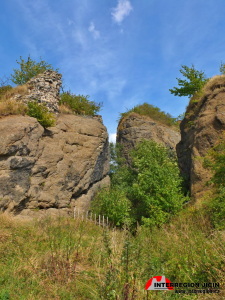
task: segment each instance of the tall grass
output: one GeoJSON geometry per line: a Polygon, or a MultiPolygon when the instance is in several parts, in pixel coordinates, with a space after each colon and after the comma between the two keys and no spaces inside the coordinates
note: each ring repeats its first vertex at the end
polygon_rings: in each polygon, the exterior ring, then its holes
{"type": "MultiPolygon", "coordinates": [[[[225,236],[223,232],[213,231],[208,216],[201,210],[192,208],[184,211],[171,221],[171,223],[158,228],[151,229],[143,227],[139,227],[136,235],[131,234],[128,229],[117,230],[101,228],[88,221],[75,220],[62,218],[36,220],[32,221],[20,221],[0,214],[1,227],[0,232],[0,299],[60,299],[64,300],[71,299],[137,300],[146,299],[147,295],[144,286],[148,279],[154,276],[164,275],[174,282],[219,282],[224,288],[225,272],[225,236]]],[[[172,291],[164,292],[148,291],[148,299],[198,299],[222,299],[225,295],[223,290],[219,295],[210,294],[209,297],[177,295],[172,291]]]]}

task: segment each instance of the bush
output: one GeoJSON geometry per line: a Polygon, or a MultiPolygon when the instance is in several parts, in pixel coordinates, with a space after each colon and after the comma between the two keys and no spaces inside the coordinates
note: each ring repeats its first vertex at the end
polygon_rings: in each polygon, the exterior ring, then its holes
{"type": "Polygon", "coordinates": [[[120,121],[132,113],[138,113],[136,114],[147,116],[159,122],[168,126],[177,125],[176,119],[174,118],[169,114],[162,111],[157,107],[147,103],[142,103],[144,104],[135,106],[131,109],[124,113],[121,113],[120,116],[120,121]]]}
{"type": "Polygon", "coordinates": [[[100,110],[102,105],[101,103],[97,103],[88,99],[89,97],[90,96],[79,95],[75,95],[69,92],[66,92],[61,94],[60,105],[63,105],[67,107],[72,110],[73,113],[80,115],[96,115],[96,113],[100,110]]]}
{"type": "Polygon", "coordinates": [[[125,224],[129,223],[130,217],[131,202],[126,197],[125,193],[120,190],[110,189],[102,189],[96,196],[92,203],[92,212],[98,215],[104,215],[108,217],[109,221],[113,223],[116,226],[120,226],[120,227],[125,224]]]}
{"type": "Polygon", "coordinates": [[[38,104],[37,102],[30,101],[32,102],[28,102],[28,109],[27,114],[32,117],[36,118],[41,125],[45,128],[53,126],[55,123],[55,118],[53,114],[49,112],[46,106],[42,104],[38,104]]]}

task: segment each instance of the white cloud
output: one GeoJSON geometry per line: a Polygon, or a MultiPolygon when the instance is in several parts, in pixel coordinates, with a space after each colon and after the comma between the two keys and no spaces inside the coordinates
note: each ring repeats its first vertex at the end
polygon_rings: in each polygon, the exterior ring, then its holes
{"type": "Polygon", "coordinates": [[[109,136],[109,142],[117,143],[116,142],[116,133],[110,133],[109,136]]]}
{"type": "Polygon", "coordinates": [[[132,10],[133,9],[131,4],[129,0],[118,0],[118,2],[117,7],[113,8],[113,10],[111,14],[114,21],[119,24],[123,21],[125,17],[129,15],[132,10]]]}
{"type": "Polygon", "coordinates": [[[88,29],[91,34],[92,32],[92,34],[95,40],[96,39],[100,38],[100,33],[97,29],[96,31],[95,24],[92,22],[91,21],[89,28],[88,29]]]}

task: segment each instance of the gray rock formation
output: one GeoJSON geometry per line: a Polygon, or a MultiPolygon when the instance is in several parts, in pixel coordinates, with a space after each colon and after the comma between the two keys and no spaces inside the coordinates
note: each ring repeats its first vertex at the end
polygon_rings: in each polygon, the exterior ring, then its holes
{"type": "Polygon", "coordinates": [[[89,117],[70,115],[58,115],[56,126],[45,131],[35,118],[20,116],[11,116],[0,119],[0,130],[1,134],[0,145],[0,210],[7,211],[19,212],[26,209],[44,209],[53,208],[69,210],[76,206],[86,211],[94,194],[99,187],[110,184],[108,174],[109,166],[108,136],[105,126],[102,124],[101,117],[89,117]]]}
{"type": "Polygon", "coordinates": [[[203,90],[202,95],[199,99],[192,99],[187,109],[185,117],[181,124],[181,140],[177,147],[177,151],[180,168],[184,176],[186,177],[188,186],[191,192],[191,196],[196,199],[202,196],[207,189],[206,183],[211,177],[211,172],[203,167],[203,158],[207,153],[217,142],[222,136],[225,129],[225,75],[213,77],[206,85],[203,90]]]}
{"type": "Polygon", "coordinates": [[[47,70],[43,73],[42,73],[31,79],[26,83],[27,89],[27,94],[25,95],[15,95],[13,99],[22,101],[26,103],[30,101],[36,101],[39,103],[44,103],[48,108],[50,112],[58,112],[58,105],[60,98],[59,91],[60,93],[60,88],[62,83],[61,79],[62,75],[54,71],[48,70],[47,70]]]}
{"type": "Polygon", "coordinates": [[[136,144],[142,140],[142,139],[153,140],[156,142],[161,144],[175,152],[176,145],[180,140],[180,133],[173,128],[162,124],[148,117],[135,113],[131,113],[120,122],[117,129],[117,143],[122,144],[122,152],[125,158],[129,161],[129,154],[130,150],[134,148],[136,144]]]}

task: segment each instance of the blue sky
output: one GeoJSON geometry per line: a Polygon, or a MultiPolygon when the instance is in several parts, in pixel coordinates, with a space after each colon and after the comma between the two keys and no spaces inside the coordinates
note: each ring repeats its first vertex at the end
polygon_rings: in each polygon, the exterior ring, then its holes
{"type": "Polygon", "coordinates": [[[97,0],[8,0],[1,3],[0,22],[1,33],[0,54],[1,61],[0,78],[11,74],[13,69],[18,67],[16,61],[21,56],[26,59],[30,55],[32,59],[39,61],[40,57],[60,70],[63,76],[65,88],[76,94],[89,95],[91,100],[98,102],[103,102],[102,116],[111,138],[115,135],[119,114],[136,105],[145,102],[152,104],[169,113],[174,117],[184,112],[189,99],[176,97],[170,94],[169,89],[177,85],[176,77],[180,77],[179,68],[183,65],[191,66],[193,63],[197,69],[205,71],[208,77],[218,74],[221,61],[225,62],[225,0],[97,0]]]}

